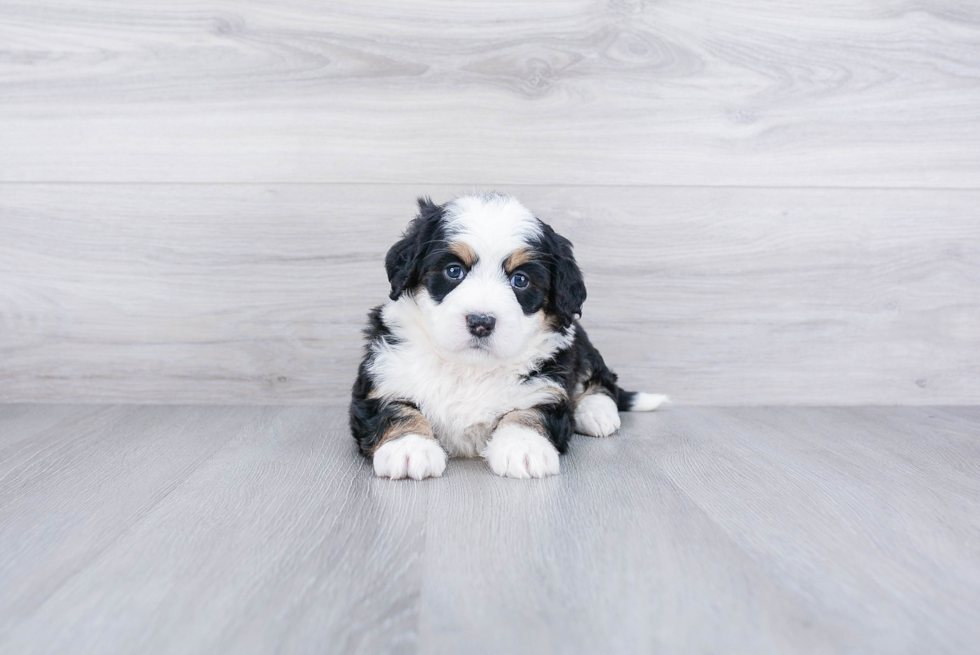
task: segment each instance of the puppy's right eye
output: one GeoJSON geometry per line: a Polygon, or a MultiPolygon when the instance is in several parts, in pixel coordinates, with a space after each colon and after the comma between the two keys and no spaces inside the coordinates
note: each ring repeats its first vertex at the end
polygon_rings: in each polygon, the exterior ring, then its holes
{"type": "Polygon", "coordinates": [[[464,269],[460,266],[456,264],[452,264],[445,269],[445,273],[447,277],[453,280],[462,280],[465,274],[464,269]]]}

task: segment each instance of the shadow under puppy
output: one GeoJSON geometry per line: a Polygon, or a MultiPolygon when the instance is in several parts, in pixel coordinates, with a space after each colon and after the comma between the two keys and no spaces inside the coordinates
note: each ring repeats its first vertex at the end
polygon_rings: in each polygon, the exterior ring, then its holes
{"type": "Polygon", "coordinates": [[[666,396],[624,391],[577,321],[587,293],[569,241],[534,216],[514,198],[497,194],[466,195],[441,206],[419,198],[419,214],[409,225],[405,235],[388,252],[385,263],[391,287],[390,301],[370,312],[365,356],[352,392],[349,423],[362,455],[372,457],[376,476],[422,479],[443,474],[448,456],[484,457],[494,474],[517,478],[542,477],[559,473],[559,454],[566,451],[573,431],[597,437],[610,436],[620,425],[619,410],[648,411],[660,406],[666,396]]]}

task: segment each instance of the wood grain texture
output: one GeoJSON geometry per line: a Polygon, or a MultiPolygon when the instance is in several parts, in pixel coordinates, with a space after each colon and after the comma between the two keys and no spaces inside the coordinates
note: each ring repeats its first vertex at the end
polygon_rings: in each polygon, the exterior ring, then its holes
{"type": "Polygon", "coordinates": [[[563,459],[563,475],[529,487],[486,476],[480,463],[463,463],[463,475],[447,469],[444,492],[431,494],[427,529],[427,578],[423,588],[420,636],[421,652],[694,652],[797,653],[966,651],[976,644],[980,574],[974,545],[980,533],[976,510],[980,496],[980,448],[975,439],[977,424],[913,409],[686,408],[653,415],[624,415],[623,433],[608,440],[576,439],[572,455],[563,459]]]}
{"type": "MultiPolygon", "coordinates": [[[[964,404],[980,400],[980,191],[690,188],[504,187],[573,241],[590,291],[582,322],[626,387],[668,393],[678,404],[964,404]]],[[[466,187],[342,185],[3,185],[0,216],[0,400],[23,401],[345,404],[356,369],[366,311],[387,298],[383,256],[414,212],[414,196],[422,190],[442,202],[466,187]]]]}
{"type": "Polygon", "coordinates": [[[12,443],[6,438],[0,452],[0,582],[0,643],[12,627],[50,599],[55,590],[105,554],[117,540],[140,523],[157,503],[174,491],[193,470],[216,451],[257,410],[245,408],[230,410],[162,407],[136,408],[81,406],[65,411],[60,407],[21,409],[13,416],[5,407],[0,418],[0,434],[21,436],[12,443]]]}
{"type": "Polygon", "coordinates": [[[0,407],[0,430],[25,434],[15,452],[0,449],[0,653],[343,653],[396,652],[538,653],[735,652],[770,653],[968,653],[980,638],[980,450],[977,408],[676,408],[653,414],[625,414],[622,431],[609,439],[575,438],[558,477],[533,482],[496,478],[481,461],[451,460],[443,478],[423,482],[378,480],[355,452],[342,409],[255,407],[0,407]],[[77,420],[50,424],[52,411],[77,420]]]}
{"type": "MultiPolygon", "coordinates": [[[[57,503],[35,493],[17,493],[0,486],[0,497],[12,518],[0,525],[0,532],[17,537],[0,553],[0,563],[20,585],[0,585],[5,629],[0,634],[0,648],[5,652],[141,653],[404,652],[414,651],[424,534],[422,530],[427,486],[393,486],[376,479],[353,447],[344,412],[310,408],[129,408],[110,429],[103,429],[92,459],[48,460],[47,488],[57,503]],[[110,458],[133,437],[178,458],[186,447],[185,441],[202,437],[219,441],[205,462],[158,498],[80,567],[72,556],[85,554],[84,526],[77,525],[87,506],[102,514],[120,514],[134,503],[127,479],[157,465],[160,457],[152,452],[130,453],[131,471],[120,475],[94,457],[110,458]],[[44,534],[28,526],[36,520],[65,534],[65,548],[51,553],[44,534]],[[41,547],[42,553],[25,562],[7,554],[41,547]],[[101,481],[99,488],[78,488],[76,478],[101,481]],[[57,576],[58,584],[49,589],[40,582],[57,576]],[[68,565],[74,568],[71,576],[59,575],[68,565]]],[[[105,519],[86,516],[87,524],[109,533],[105,519]]]]}
{"type": "Polygon", "coordinates": [[[309,0],[269,3],[216,0],[155,3],[91,0],[84,2],[4,3],[0,15],[0,181],[261,182],[375,182],[489,184],[617,184],[940,187],[977,188],[980,176],[980,8],[953,0],[792,3],[747,0],[572,2],[313,2],[309,0]]]}

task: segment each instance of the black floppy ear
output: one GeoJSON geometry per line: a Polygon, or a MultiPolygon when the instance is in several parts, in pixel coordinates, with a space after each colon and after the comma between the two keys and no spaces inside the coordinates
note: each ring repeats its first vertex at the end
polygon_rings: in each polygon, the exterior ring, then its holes
{"type": "Polygon", "coordinates": [[[434,238],[442,217],[443,207],[435,204],[428,197],[421,197],[417,200],[419,207],[419,215],[410,222],[403,237],[390,248],[385,259],[386,272],[391,285],[390,298],[395,301],[407,289],[411,289],[419,284],[422,273],[422,262],[434,238]]]}
{"type": "Polygon", "coordinates": [[[551,285],[549,296],[549,310],[556,318],[563,329],[569,327],[576,318],[581,315],[582,306],[586,299],[587,292],[581,272],[574,258],[571,241],[559,235],[547,224],[542,223],[544,234],[543,244],[548,252],[550,261],[551,285]]]}

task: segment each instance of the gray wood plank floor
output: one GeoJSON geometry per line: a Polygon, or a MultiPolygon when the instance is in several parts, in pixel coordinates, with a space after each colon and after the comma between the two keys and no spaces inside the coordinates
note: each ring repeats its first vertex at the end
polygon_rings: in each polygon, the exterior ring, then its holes
{"type": "Polygon", "coordinates": [[[610,439],[576,438],[559,477],[530,482],[495,478],[480,461],[452,461],[443,478],[421,482],[377,480],[353,448],[342,410],[318,407],[28,406],[0,406],[0,651],[7,653],[527,652],[966,653],[980,640],[980,408],[672,408],[659,414],[625,415],[622,431],[610,439]]]}

